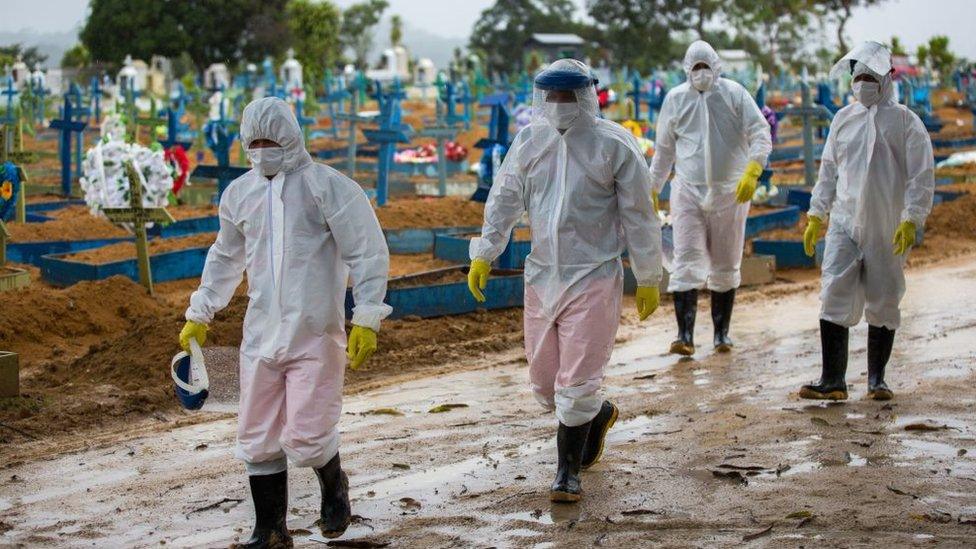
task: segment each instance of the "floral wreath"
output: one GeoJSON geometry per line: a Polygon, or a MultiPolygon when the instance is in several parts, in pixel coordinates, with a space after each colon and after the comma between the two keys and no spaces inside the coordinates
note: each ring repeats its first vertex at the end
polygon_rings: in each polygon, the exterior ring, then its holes
{"type": "Polygon", "coordinates": [[[19,175],[17,166],[9,161],[0,166],[0,220],[8,220],[14,208],[21,188],[19,175]]]}

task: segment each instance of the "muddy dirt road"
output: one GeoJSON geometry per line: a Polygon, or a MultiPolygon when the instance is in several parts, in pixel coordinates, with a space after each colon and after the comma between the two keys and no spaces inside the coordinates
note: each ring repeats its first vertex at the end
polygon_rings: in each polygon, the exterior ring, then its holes
{"type": "MultiPolygon", "coordinates": [[[[819,374],[816,293],[809,288],[779,297],[747,300],[737,310],[733,329],[738,348],[730,357],[700,351],[693,361],[663,354],[673,334],[671,307],[662,308],[648,324],[624,326],[607,374],[606,391],[622,409],[602,462],[584,475],[584,502],[575,506],[549,504],[546,491],[555,467],[554,418],[541,412],[528,392],[524,360],[519,351],[477,357],[453,374],[408,381],[347,398],[343,419],[343,461],[351,480],[354,513],[360,517],[343,538],[367,547],[509,547],[786,546],[976,546],[976,256],[910,272],[904,328],[898,333],[889,379],[897,398],[889,404],[865,401],[865,327],[853,330],[851,366],[852,401],[824,406],[797,399],[796,388],[819,374]],[[467,405],[440,414],[429,411],[441,404],[467,405]]],[[[118,442],[95,442],[91,449],[0,470],[0,544],[35,546],[171,546],[220,547],[249,534],[252,514],[243,468],[231,458],[234,434],[233,404],[210,402],[212,420],[118,442]]],[[[292,470],[289,522],[299,546],[317,546],[309,536],[317,513],[318,489],[310,470],[292,470]]],[[[699,314],[698,341],[709,341],[711,326],[704,308],[699,314]]]]}

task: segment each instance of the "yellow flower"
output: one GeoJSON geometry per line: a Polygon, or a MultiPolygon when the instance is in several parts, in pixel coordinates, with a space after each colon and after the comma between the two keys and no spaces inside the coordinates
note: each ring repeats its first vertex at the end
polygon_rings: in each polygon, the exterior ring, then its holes
{"type": "Polygon", "coordinates": [[[0,188],[0,197],[4,200],[10,200],[13,195],[13,184],[9,181],[5,181],[0,188]]]}

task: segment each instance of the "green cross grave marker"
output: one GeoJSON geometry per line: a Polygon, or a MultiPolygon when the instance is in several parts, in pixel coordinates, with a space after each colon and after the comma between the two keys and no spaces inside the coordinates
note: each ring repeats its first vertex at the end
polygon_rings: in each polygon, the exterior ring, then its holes
{"type": "Polygon", "coordinates": [[[165,208],[145,208],[142,204],[142,179],[136,167],[132,161],[127,161],[125,165],[126,174],[130,184],[130,208],[106,208],[102,211],[110,221],[117,224],[128,223],[132,224],[136,239],[137,259],[140,283],[145,287],[151,296],[154,292],[149,257],[146,224],[150,222],[167,224],[176,221],[165,208]]]}

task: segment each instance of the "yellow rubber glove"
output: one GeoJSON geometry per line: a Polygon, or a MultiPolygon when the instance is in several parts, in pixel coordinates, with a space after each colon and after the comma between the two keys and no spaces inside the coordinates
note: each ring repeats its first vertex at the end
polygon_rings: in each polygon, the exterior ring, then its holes
{"type": "Polygon", "coordinates": [[[372,329],[356,325],[354,325],[349,335],[347,346],[347,356],[350,361],[349,367],[353,370],[357,370],[377,349],[377,334],[372,329]]]}
{"type": "Polygon", "coordinates": [[[179,338],[180,346],[184,351],[189,352],[189,343],[190,339],[195,339],[202,348],[206,340],[207,332],[208,328],[207,325],[188,320],[181,331],[179,338]]]}
{"type": "Polygon", "coordinates": [[[808,222],[803,237],[804,250],[807,256],[814,257],[816,244],[819,238],[823,223],[822,219],[816,216],[810,215],[808,218],[808,222]]]}
{"type": "Polygon", "coordinates": [[[736,193],[736,200],[740,203],[745,203],[752,200],[754,194],[757,186],[758,180],[763,171],[763,167],[757,162],[753,160],[748,163],[742,176],[739,181],[736,193]]]}
{"type": "Polygon", "coordinates": [[[468,275],[468,284],[469,290],[473,297],[479,302],[484,302],[486,298],[481,290],[485,289],[491,269],[491,265],[483,259],[478,258],[473,260],[471,263],[468,275]]]}
{"type": "Polygon", "coordinates": [[[894,252],[897,255],[903,255],[909,248],[915,244],[916,238],[916,227],[914,223],[910,221],[903,221],[896,230],[893,238],[894,252]]]}
{"type": "Polygon", "coordinates": [[[639,320],[643,321],[647,318],[658,308],[660,299],[660,292],[658,287],[638,287],[636,291],[636,301],[639,320]]]}
{"type": "Polygon", "coordinates": [[[655,213],[660,212],[659,200],[659,196],[657,192],[652,191],[651,194],[652,203],[654,210],[655,213]]]}

